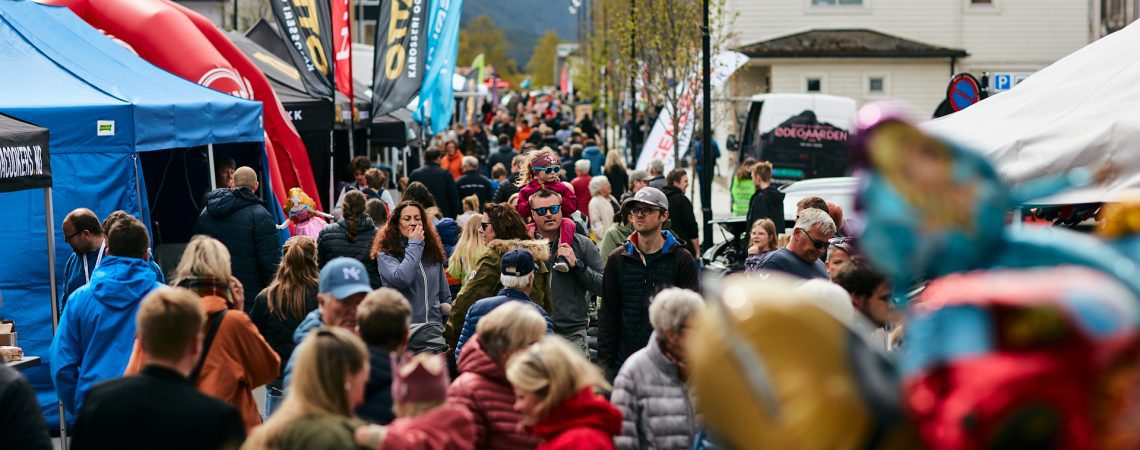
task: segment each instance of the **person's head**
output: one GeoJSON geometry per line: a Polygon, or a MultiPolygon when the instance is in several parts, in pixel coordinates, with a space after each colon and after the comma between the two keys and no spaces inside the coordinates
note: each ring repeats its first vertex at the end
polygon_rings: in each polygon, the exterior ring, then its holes
{"type": "Polygon", "coordinates": [[[465,172],[471,171],[478,170],[479,166],[479,160],[473,156],[464,156],[462,159],[462,170],[465,172]]]}
{"type": "Polygon", "coordinates": [[[447,389],[450,382],[447,364],[442,355],[423,353],[403,358],[392,374],[392,395],[395,415],[400,418],[413,418],[430,411],[444,404],[447,398],[447,389]]]}
{"type": "Polygon", "coordinates": [[[599,175],[592,178],[588,186],[591,196],[596,196],[609,197],[612,192],[610,183],[607,177],[603,175],[599,175]]]}
{"type": "Polygon", "coordinates": [[[307,294],[319,284],[319,276],[316,243],[311,237],[300,235],[289,238],[283,246],[281,259],[274,278],[266,290],[267,306],[270,313],[280,320],[290,319],[300,321],[308,312],[306,308],[307,294]]]}
{"type": "Polygon", "coordinates": [[[648,181],[650,177],[649,173],[643,170],[635,170],[629,173],[629,191],[636,193],[641,189],[648,186],[648,181]]]}
{"type": "MultiPolygon", "coordinates": [[[[826,201],[819,197],[815,196],[808,196],[797,202],[797,214],[801,213],[806,209],[810,208],[820,210],[827,214],[829,210],[826,201]]],[[[834,220],[831,222],[835,223],[834,220]]]]}
{"type": "Polygon", "coordinates": [[[462,199],[462,205],[464,212],[468,211],[475,212],[479,211],[480,205],[479,197],[473,194],[469,196],[462,199]]]}
{"type": "Polygon", "coordinates": [[[558,234],[561,228],[562,220],[564,216],[562,209],[562,196],[558,193],[549,189],[541,189],[530,196],[528,200],[530,202],[531,218],[538,230],[543,234],[548,236],[558,234]]]}
{"type": "MultiPolygon", "coordinates": [[[[504,150],[509,148],[509,144],[511,140],[510,136],[504,133],[500,133],[497,138],[499,144],[502,145],[501,149],[504,150]]],[[[500,116],[500,120],[504,118],[503,116],[500,116]]]]}
{"type": "Polygon", "coordinates": [[[689,290],[678,288],[668,288],[660,292],[653,298],[649,308],[649,316],[650,322],[664,351],[678,359],[685,360],[688,356],[686,343],[687,332],[697,314],[702,312],[704,305],[703,298],[697,293],[689,290]]]}
{"type": "Polygon", "coordinates": [[[797,293],[801,294],[814,303],[821,309],[831,314],[845,323],[850,324],[854,316],[854,310],[851,297],[846,290],[833,282],[821,279],[813,279],[804,282],[796,288],[797,293]]]}
{"type": "Polygon", "coordinates": [[[356,407],[363,403],[364,391],[370,372],[369,356],[364,342],[349,329],[326,327],[311,331],[297,347],[290,392],[282,406],[284,409],[291,401],[309,404],[303,410],[311,414],[351,417],[356,407]]]}
{"type": "Polygon", "coordinates": [[[850,293],[852,305],[868,320],[876,326],[881,327],[891,322],[892,308],[891,298],[893,293],[890,280],[881,273],[863,264],[850,264],[835,275],[834,282],[850,293]]]}
{"type": "Polygon", "coordinates": [[[392,212],[385,227],[377,234],[371,252],[374,258],[380,251],[403,259],[406,243],[415,230],[423,230],[424,250],[423,259],[424,263],[444,263],[446,259],[441,240],[429,216],[421,205],[413,201],[405,200],[399,204],[392,212]]]}
{"type": "Polygon", "coordinates": [[[830,279],[835,280],[838,273],[854,263],[854,250],[851,244],[842,238],[831,239],[825,263],[830,279]]]}
{"type": "Polygon", "coordinates": [[[107,253],[113,256],[141,259],[147,259],[149,248],[149,234],[140,220],[130,216],[119,219],[111,226],[106,238],[107,253]]]}
{"type": "Polygon", "coordinates": [[[517,239],[529,239],[526,225],[512,204],[490,204],[485,208],[484,215],[479,225],[481,230],[484,243],[488,243],[496,239],[508,240],[517,239]]]}
{"type": "Polygon", "coordinates": [[[773,165],[767,161],[758,161],[752,166],[751,173],[753,183],[758,188],[766,188],[771,183],[773,170],[773,165]]]}
{"type": "Polygon", "coordinates": [[[605,389],[609,388],[599,368],[591,363],[582,353],[563,338],[551,335],[545,336],[537,343],[515,355],[507,362],[506,375],[514,390],[516,400],[513,408],[523,414],[523,424],[532,425],[545,418],[550,411],[585,388],[593,386],[605,389]]]}
{"type": "Polygon", "coordinates": [[[651,177],[656,177],[664,175],[664,164],[662,160],[658,159],[654,159],[647,165],[647,170],[651,177]]]}
{"type": "Polygon", "coordinates": [[[842,207],[835,203],[827,202],[827,211],[832,218],[834,223],[836,224],[837,230],[842,230],[844,226],[844,213],[842,207]]]}
{"type": "Polygon", "coordinates": [[[458,146],[456,140],[449,140],[445,142],[445,147],[444,154],[450,157],[458,151],[458,146]]]}
{"type": "Polygon", "coordinates": [[[658,189],[651,187],[644,187],[636,192],[633,197],[626,199],[621,208],[624,214],[628,214],[630,221],[637,233],[644,235],[650,235],[660,233],[661,228],[669,217],[667,197],[658,189]]]}
{"type": "Polygon", "coordinates": [[[474,267],[486,246],[483,237],[483,231],[481,227],[485,220],[483,214],[475,213],[470,216],[461,230],[459,239],[449,259],[449,266],[454,265],[460,265],[457,267],[474,267]]]}
{"type": "Polygon", "coordinates": [[[751,157],[746,157],[741,163],[734,177],[739,180],[746,180],[751,178],[752,168],[756,165],[756,160],[751,157]]]}
{"type": "Polygon", "coordinates": [[[362,192],[354,190],[345,193],[342,200],[343,216],[345,223],[347,236],[350,242],[355,241],[360,219],[365,216],[366,198],[362,192]]]}
{"type": "Polygon", "coordinates": [[[365,173],[366,185],[371,189],[379,192],[385,188],[387,181],[387,175],[385,171],[374,168],[369,168],[365,173]]]}
{"type": "Polygon", "coordinates": [[[765,218],[756,220],[751,227],[749,245],[758,246],[761,251],[769,251],[777,249],[777,232],[773,220],[765,218]]]}
{"type": "Polygon", "coordinates": [[[94,212],[86,208],[78,208],[69,213],[64,219],[61,228],[65,238],[65,242],[70,246],[75,253],[85,253],[97,251],[103,242],[105,232],[94,212]]]}
{"type": "Polygon", "coordinates": [[[192,288],[200,295],[211,295],[225,298],[229,307],[234,307],[235,303],[229,284],[232,275],[231,262],[231,256],[227,248],[219,241],[207,235],[195,235],[186,246],[172,278],[174,281],[173,285],[192,288]]]}
{"type": "Polygon", "coordinates": [[[134,217],[122,210],[116,210],[103,219],[101,225],[101,229],[105,237],[108,233],[109,234],[111,227],[121,219],[128,217],[134,217]]]}
{"type": "Polygon", "coordinates": [[[381,200],[373,198],[367,201],[365,207],[366,212],[376,226],[380,227],[387,222],[388,216],[388,210],[386,204],[381,200]]]}
{"type": "Polygon", "coordinates": [[[542,315],[531,305],[521,302],[512,301],[501,305],[480,319],[476,327],[476,333],[473,338],[478,340],[483,350],[500,368],[504,368],[511,357],[539,341],[546,332],[546,322],[542,315]]]}
{"type": "Polygon", "coordinates": [[[604,169],[608,171],[617,168],[624,170],[626,169],[624,160],[622,156],[620,151],[614,150],[610,150],[606,155],[604,169]]]}
{"type": "Polygon", "coordinates": [[[525,293],[529,295],[533,286],[534,278],[534,273],[536,266],[532,255],[528,250],[517,248],[508,251],[503,254],[500,265],[500,283],[504,288],[517,290],[525,293]]]}
{"type": "Polygon", "coordinates": [[[800,213],[795,223],[791,239],[788,244],[787,248],[805,262],[811,263],[819,259],[827,248],[829,239],[833,238],[835,231],[834,223],[825,211],[809,208],[800,213]]]}
{"type": "Polygon", "coordinates": [[[583,154],[584,149],[582,145],[578,144],[574,144],[570,146],[570,154],[571,158],[577,160],[581,158],[583,154]]]}
{"type": "Polygon", "coordinates": [[[237,168],[235,160],[231,157],[226,157],[216,162],[216,175],[215,180],[217,184],[217,188],[234,188],[234,174],[237,168]]]}
{"type": "Polygon", "coordinates": [[[437,206],[437,204],[434,197],[425,185],[418,181],[410,183],[404,193],[403,200],[408,201],[413,201],[417,203],[425,209],[437,206]]]}
{"type": "Polygon", "coordinates": [[[491,172],[492,178],[498,181],[504,181],[508,175],[506,168],[502,163],[496,163],[492,168],[491,172]]]}
{"type": "Polygon", "coordinates": [[[321,270],[319,276],[318,297],[318,307],[321,312],[322,322],[325,327],[337,327],[349,330],[356,330],[358,306],[366,295],[372,291],[367,270],[361,262],[353,258],[339,257],[328,262],[321,270]]]}
{"type": "Polygon", "coordinates": [[[584,159],[578,159],[574,164],[576,174],[579,176],[588,176],[590,172],[591,168],[591,161],[584,159]]]}
{"type": "Polygon", "coordinates": [[[406,348],[411,312],[409,303],[400,292],[390,288],[383,287],[367,294],[357,308],[357,333],[367,345],[378,348],[391,353],[400,353],[406,348]]]}
{"type": "Polygon", "coordinates": [[[558,180],[558,174],[561,169],[558,156],[548,147],[544,147],[543,149],[529,153],[525,172],[526,176],[522,185],[529,183],[530,179],[537,179],[542,183],[550,183],[558,180]]]}
{"type": "Polygon", "coordinates": [[[511,163],[511,173],[520,173],[524,169],[528,156],[519,154],[513,157],[511,163]]]}
{"type": "Polygon", "coordinates": [[[203,326],[206,316],[198,296],[191,291],[182,288],[160,287],[147,295],[140,304],[136,314],[137,334],[138,340],[147,358],[154,362],[176,367],[187,376],[192,369],[201,350],[203,326]]]}
{"type": "Polygon", "coordinates": [[[666,178],[666,185],[673,186],[678,188],[683,191],[688,189],[689,185],[689,179],[687,171],[684,169],[678,168],[671,170],[666,178]]]}
{"type": "Polygon", "coordinates": [[[360,155],[353,158],[350,162],[348,168],[349,173],[353,176],[354,180],[358,186],[367,186],[367,181],[366,174],[368,170],[372,168],[371,162],[367,156],[360,155]]]}
{"type": "Polygon", "coordinates": [[[425,162],[439,164],[442,153],[438,148],[434,146],[429,146],[425,152],[425,162]]]}
{"type": "Polygon", "coordinates": [[[255,192],[259,189],[259,184],[256,172],[251,167],[243,166],[235,170],[233,177],[233,188],[237,189],[246,188],[255,192]]]}

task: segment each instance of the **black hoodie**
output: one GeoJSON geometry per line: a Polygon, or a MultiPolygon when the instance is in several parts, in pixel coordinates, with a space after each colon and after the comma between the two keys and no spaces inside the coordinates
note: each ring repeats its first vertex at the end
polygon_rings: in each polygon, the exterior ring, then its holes
{"type": "Polygon", "coordinates": [[[784,206],[783,205],[785,194],[777,189],[776,185],[769,185],[769,187],[762,189],[757,189],[751,198],[747,216],[748,229],[751,230],[751,226],[757,219],[768,218],[774,222],[778,234],[785,232],[784,206]]]}
{"type": "MultiPolygon", "coordinates": [[[[207,193],[207,205],[198,218],[196,228],[197,234],[206,234],[222,242],[230,252],[233,275],[241,282],[247,297],[252,298],[268,285],[274,276],[281,256],[281,247],[273,218],[260,199],[250,189],[249,188],[219,189],[207,193]]],[[[253,302],[247,302],[247,306],[251,306],[253,302]]]]}

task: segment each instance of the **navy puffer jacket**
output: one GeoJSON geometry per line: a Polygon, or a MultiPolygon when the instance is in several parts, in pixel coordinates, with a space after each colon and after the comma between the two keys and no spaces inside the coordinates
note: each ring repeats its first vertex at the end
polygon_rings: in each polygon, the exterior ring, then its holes
{"type": "Polygon", "coordinates": [[[318,252],[318,264],[321,269],[330,261],[338,257],[346,257],[358,260],[367,268],[371,287],[375,289],[381,287],[381,281],[375,260],[371,255],[371,247],[378,231],[370,216],[362,215],[357,218],[357,232],[354,240],[350,240],[348,236],[348,224],[347,219],[341,219],[336,222],[325,227],[320,233],[317,240],[318,252]]]}
{"type": "Polygon", "coordinates": [[[207,193],[207,205],[198,218],[195,232],[208,235],[222,242],[230,252],[233,275],[242,283],[245,292],[252,296],[260,292],[270,283],[276,272],[281,255],[281,248],[274,219],[261,200],[250,189],[242,187],[234,189],[218,189],[207,193]]]}

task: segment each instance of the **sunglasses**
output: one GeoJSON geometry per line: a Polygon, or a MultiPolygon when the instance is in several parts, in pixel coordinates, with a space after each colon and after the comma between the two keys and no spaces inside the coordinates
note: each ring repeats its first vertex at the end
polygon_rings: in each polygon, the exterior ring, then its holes
{"type": "Polygon", "coordinates": [[[795,228],[795,230],[801,231],[812,243],[814,247],[818,250],[822,250],[828,246],[828,241],[820,241],[815,239],[811,237],[807,230],[800,228],[795,228]]]}
{"type": "Polygon", "coordinates": [[[533,212],[539,216],[545,216],[549,214],[551,215],[558,214],[561,209],[561,205],[551,205],[553,206],[538,208],[533,208],[533,212]]]}
{"type": "Polygon", "coordinates": [[[485,230],[492,225],[491,223],[487,222],[481,222],[479,225],[481,230],[485,230]]]}
{"type": "Polygon", "coordinates": [[[560,168],[555,166],[549,167],[542,167],[532,168],[533,172],[540,173],[544,172],[548,174],[555,174],[559,172],[560,168]]]}
{"type": "Polygon", "coordinates": [[[647,207],[633,207],[629,209],[630,214],[637,215],[647,215],[659,211],[659,208],[647,207]]]}

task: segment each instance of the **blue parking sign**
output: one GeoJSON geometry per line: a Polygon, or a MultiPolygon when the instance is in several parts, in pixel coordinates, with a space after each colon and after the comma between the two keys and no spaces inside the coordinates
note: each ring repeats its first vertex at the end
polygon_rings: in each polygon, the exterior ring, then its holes
{"type": "Polygon", "coordinates": [[[994,74],[994,91],[1005,91],[1011,89],[1013,85],[1013,74],[1004,73],[1000,74],[994,74]]]}

